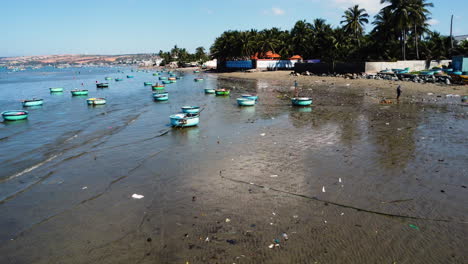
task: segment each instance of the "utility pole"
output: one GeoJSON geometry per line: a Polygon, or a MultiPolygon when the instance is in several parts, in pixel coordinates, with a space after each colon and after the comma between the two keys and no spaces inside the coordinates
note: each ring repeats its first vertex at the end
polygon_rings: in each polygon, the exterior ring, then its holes
{"type": "Polygon", "coordinates": [[[451,49],[453,49],[454,42],[453,33],[452,35],[453,31],[453,17],[454,17],[452,14],[451,19],[450,33],[451,45],[451,49]]]}

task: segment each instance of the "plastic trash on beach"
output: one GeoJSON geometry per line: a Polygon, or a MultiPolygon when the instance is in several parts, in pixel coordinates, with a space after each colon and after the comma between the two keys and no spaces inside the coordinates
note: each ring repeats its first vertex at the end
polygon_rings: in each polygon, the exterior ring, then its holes
{"type": "Polygon", "coordinates": [[[325,193],[326,191],[325,192],[325,187],[323,185],[322,190],[322,192],[325,193]]]}
{"type": "Polygon", "coordinates": [[[268,246],[271,250],[274,246],[274,244],[271,244],[268,246]]]}
{"type": "Polygon", "coordinates": [[[225,221],[227,223],[231,222],[232,221],[228,218],[226,218],[225,221]]]}
{"type": "Polygon", "coordinates": [[[284,239],[284,240],[288,240],[289,239],[287,234],[285,233],[282,234],[282,235],[284,239]]]}
{"type": "Polygon", "coordinates": [[[142,195],[137,194],[133,194],[132,197],[134,199],[141,199],[145,197],[142,195]]]}
{"type": "Polygon", "coordinates": [[[419,230],[419,227],[415,225],[411,224],[409,224],[409,228],[410,227],[416,230],[419,230]]]}
{"type": "Polygon", "coordinates": [[[265,136],[267,134],[265,133],[261,133],[260,136],[265,136]]]}

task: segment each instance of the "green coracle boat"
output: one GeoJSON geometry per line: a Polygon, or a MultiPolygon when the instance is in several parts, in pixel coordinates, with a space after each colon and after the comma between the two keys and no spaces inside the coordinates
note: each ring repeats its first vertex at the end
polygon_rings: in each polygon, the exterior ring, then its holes
{"type": "Polygon", "coordinates": [[[123,81],[123,79],[121,78],[116,78],[115,81],[123,81]]]}
{"type": "Polygon", "coordinates": [[[162,83],[165,84],[169,84],[172,82],[168,80],[163,80],[162,83]]]}
{"type": "Polygon", "coordinates": [[[151,82],[144,82],[145,87],[146,86],[150,86],[154,84],[151,82]]]}
{"type": "Polygon", "coordinates": [[[172,83],[176,83],[178,81],[174,80],[171,80],[168,82],[172,83]]]}
{"type": "Polygon", "coordinates": [[[166,80],[169,78],[167,77],[162,76],[158,78],[160,79],[158,80],[166,80]]]}
{"type": "Polygon", "coordinates": [[[72,97],[73,96],[81,96],[88,95],[88,90],[84,90],[74,89],[76,90],[71,90],[72,97]]]}
{"type": "Polygon", "coordinates": [[[230,94],[230,90],[224,89],[216,89],[215,91],[216,95],[221,96],[226,96],[230,94]]]}
{"type": "Polygon", "coordinates": [[[105,80],[112,80],[114,78],[110,77],[105,77],[105,80]]]}
{"type": "Polygon", "coordinates": [[[164,90],[165,88],[165,86],[163,85],[153,85],[152,88],[152,90],[164,90]]]}
{"type": "Polygon", "coordinates": [[[23,100],[22,103],[23,107],[25,107],[38,106],[43,105],[43,99],[33,99],[29,100],[23,100]]]}
{"type": "Polygon", "coordinates": [[[159,73],[153,73],[153,76],[159,76],[159,73]]]}
{"type": "Polygon", "coordinates": [[[18,110],[10,110],[2,112],[2,116],[5,121],[12,121],[23,120],[28,118],[28,111],[18,110]]]}
{"type": "Polygon", "coordinates": [[[53,93],[58,93],[63,92],[64,88],[58,87],[54,87],[56,88],[49,88],[50,92],[53,93]]]}

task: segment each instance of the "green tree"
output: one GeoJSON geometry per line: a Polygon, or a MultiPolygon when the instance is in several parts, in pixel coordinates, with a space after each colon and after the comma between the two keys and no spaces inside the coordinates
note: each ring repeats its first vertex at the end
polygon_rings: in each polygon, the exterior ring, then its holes
{"type": "Polygon", "coordinates": [[[364,32],[364,25],[369,23],[369,16],[365,9],[360,9],[358,4],[346,10],[343,16],[344,20],[339,23],[345,24],[343,28],[346,33],[351,34],[354,38],[360,48],[360,40],[364,32]]]}

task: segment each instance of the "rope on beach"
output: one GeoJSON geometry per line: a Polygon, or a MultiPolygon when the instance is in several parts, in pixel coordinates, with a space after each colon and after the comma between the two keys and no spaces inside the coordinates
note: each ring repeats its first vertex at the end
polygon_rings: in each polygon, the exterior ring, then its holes
{"type": "Polygon", "coordinates": [[[334,205],[340,207],[349,209],[353,209],[358,211],[378,215],[396,218],[419,220],[438,222],[454,223],[461,224],[467,224],[468,222],[464,221],[460,222],[461,221],[453,221],[446,219],[436,219],[419,217],[403,215],[394,214],[382,212],[375,211],[367,209],[359,208],[351,205],[347,205],[318,198],[283,190],[254,183],[236,179],[229,178],[222,175],[223,169],[219,173],[221,178],[237,183],[249,185],[259,188],[264,189],[268,189],[277,192],[294,196],[299,197],[310,200],[322,202],[334,205]]]}

